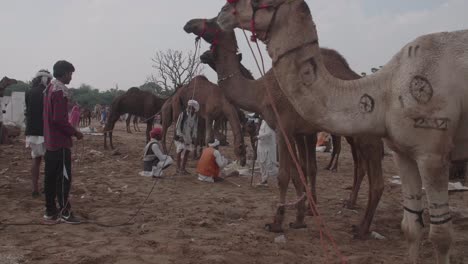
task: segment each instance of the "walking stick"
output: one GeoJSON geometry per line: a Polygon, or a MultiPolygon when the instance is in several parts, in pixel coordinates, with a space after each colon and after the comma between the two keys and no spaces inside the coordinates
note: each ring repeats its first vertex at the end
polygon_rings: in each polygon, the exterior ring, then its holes
{"type": "Polygon", "coordinates": [[[255,148],[254,159],[252,163],[251,179],[250,184],[251,188],[253,185],[253,181],[254,175],[255,165],[257,157],[257,144],[258,140],[255,144],[255,148]]]}

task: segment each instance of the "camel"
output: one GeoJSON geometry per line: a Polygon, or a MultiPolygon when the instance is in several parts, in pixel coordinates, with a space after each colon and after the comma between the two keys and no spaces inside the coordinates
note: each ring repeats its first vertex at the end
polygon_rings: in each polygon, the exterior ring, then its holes
{"type": "MultiPolygon", "coordinates": [[[[265,89],[266,86],[270,87],[274,95],[273,99],[278,106],[280,117],[280,121],[287,129],[288,138],[296,143],[296,147],[301,157],[303,168],[308,171],[311,191],[315,196],[316,168],[315,151],[316,135],[318,128],[305,122],[286,99],[275,79],[274,73],[270,71],[262,78],[255,81],[249,71],[241,64],[237,54],[238,47],[234,31],[221,31],[215,19],[193,19],[186,24],[185,31],[196,34],[211,43],[216,43],[211,50],[201,55],[201,60],[215,69],[218,73],[219,85],[228,99],[238,106],[249,111],[261,114],[270,127],[274,129],[278,127],[277,120],[273,113],[271,103],[265,89]]],[[[383,157],[383,146],[380,139],[371,137],[367,139],[355,137],[346,139],[350,142],[355,163],[355,183],[347,206],[351,208],[355,205],[360,185],[367,169],[370,182],[369,201],[364,219],[355,231],[357,237],[363,237],[369,233],[370,226],[384,187],[382,175],[381,161],[383,157]]],[[[283,139],[279,136],[280,171],[278,180],[280,191],[280,204],[285,204],[286,193],[291,177],[300,197],[305,191],[300,183],[292,162],[283,139]]],[[[356,79],[361,77],[350,69],[345,59],[335,51],[327,49],[320,50],[325,57],[326,65],[339,79],[356,79]]],[[[273,223],[267,225],[272,232],[283,232],[282,225],[284,217],[284,206],[278,208],[273,223]]],[[[291,227],[299,228],[304,226],[304,199],[299,205],[295,223],[291,227]]]]}
{"type": "Polygon", "coordinates": [[[274,72],[281,89],[302,118],[326,131],[346,135],[371,135],[383,137],[389,147],[393,150],[402,181],[403,207],[402,229],[409,245],[409,260],[416,264],[418,260],[423,224],[422,185],[425,189],[430,219],[429,239],[434,246],[436,263],[448,264],[452,239],[452,218],[449,207],[448,194],[449,165],[451,160],[462,160],[468,158],[468,37],[468,30],[430,34],[419,37],[406,45],[381,69],[376,73],[358,80],[348,81],[338,80],[330,74],[324,65],[324,59],[320,52],[317,31],[308,5],[302,0],[230,0],[219,13],[218,22],[225,31],[236,28],[253,29],[255,36],[267,44],[267,49],[272,61],[274,72]]]}
{"type": "MultiPolygon", "coordinates": [[[[137,132],[141,132],[138,125],[139,119],[139,117],[137,116],[133,116],[133,127],[136,133],[137,132]]],[[[128,114],[127,118],[126,119],[126,127],[127,133],[132,133],[130,126],[130,122],[131,122],[132,115],[128,114]]]]}
{"type": "Polygon", "coordinates": [[[92,115],[92,114],[91,110],[84,108],[81,110],[80,117],[80,124],[85,127],[91,125],[92,115]]]}
{"type": "MultiPolygon", "coordinates": [[[[214,137],[213,122],[218,119],[224,116],[228,119],[234,134],[234,151],[242,167],[246,164],[246,152],[239,119],[236,108],[227,100],[217,85],[213,84],[205,76],[196,76],[191,80],[189,84],[183,86],[177,89],[176,93],[171,98],[171,108],[167,103],[163,108],[163,133],[165,134],[172,121],[176,121],[179,115],[183,110],[187,104],[188,100],[192,99],[197,100],[200,106],[199,116],[204,119],[206,132],[205,143],[211,141],[214,137]],[[169,112],[172,112],[172,118],[170,121],[167,117],[169,112]]],[[[165,148],[165,135],[163,135],[163,147],[165,148]]]]}
{"type": "Polygon", "coordinates": [[[109,133],[110,147],[114,149],[112,138],[112,132],[116,123],[122,114],[127,113],[134,115],[141,116],[147,124],[146,133],[146,140],[149,141],[149,134],[153,126],[154,117],[161,109],[165,101],[165,100],[156,96],[150,92],[141,90],[135,87],[131,87],[126,93],[115,98],[112,103],[107,122],[104,128],[104,146],[107,150],[107,133],[109,133]]]}

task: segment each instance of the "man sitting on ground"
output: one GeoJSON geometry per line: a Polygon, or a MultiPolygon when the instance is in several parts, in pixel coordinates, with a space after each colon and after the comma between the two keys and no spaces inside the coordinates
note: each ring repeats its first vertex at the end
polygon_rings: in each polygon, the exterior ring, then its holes
{"type": "Polygon", "coordinates": [[[144,150],[144,159],[143,157],[144,165],[144,171],[140,173],[141,176],[154,177],[162,177],[163,170],[164,170],[173,164],[173,160],[170,156],[166,155],[162,152],[162,147],[160,141],[162,138],[162,130],[161,126],[156,126],[150,133],[151,140],[146,146],[144,150]]]}
{"type": "Polygon", "coordinates": [[[223,178],[221,178],[221,171],[228,163],[227,159],[222,156],[218,149],[220,144],[219,140],[216,139],[214,142],[209,144],[209,147],[204,149],[201,156],[197,166],[198,180],[206,182],[212,182],[210,183],[216,182],[223,181],[223,178]]]}

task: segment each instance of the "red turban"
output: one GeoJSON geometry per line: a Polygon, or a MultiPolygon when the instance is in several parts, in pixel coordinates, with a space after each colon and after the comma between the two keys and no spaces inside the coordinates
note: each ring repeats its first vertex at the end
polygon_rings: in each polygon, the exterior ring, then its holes
{"type": "Polygon", "coordinates": [[[156,138],[159,134],[159,136],[162,135],[162,128],[160,126],[156,126],[158,127],[153,128],[150,133],[151,138],[156,138]]]}

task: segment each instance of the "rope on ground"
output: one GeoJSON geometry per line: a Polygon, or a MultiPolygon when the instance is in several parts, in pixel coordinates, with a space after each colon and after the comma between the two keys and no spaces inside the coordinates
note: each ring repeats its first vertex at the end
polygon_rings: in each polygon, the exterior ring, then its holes
{"type": "MultiPolygon", "coordinates": [[[[109,224],[105,224],[97,221],[84,221],[79,224],[90,224],[108,228],[120,227],[124,226],[133,225],[132,221],[139,215],[143,208],[146,203],[153,192],[156,186],[159,181],[155,178],[152,186],[149,192],[135,213],[126,221],[122,223],[113,225],[109,224]]],[[[9,226],[48,226],[60,224],[60,217],[57,221],[44,223],[46,222],[20,222],[14,223],[4,222],[0,222],[0,231],[4,230],[9,226]]],[[[170,148],[167,154],[169,154],[174,144],[174,141],[172,141],[170,148]]],[[[162,173],[162,169],[158,176],[159,178],[162,173]]],[[[68,205],[70,199],[68,199],[67,204],[64,208],[68,205]]],[[[166,159],[164,162],[167,161],[167,156],[166,159]]]]}

